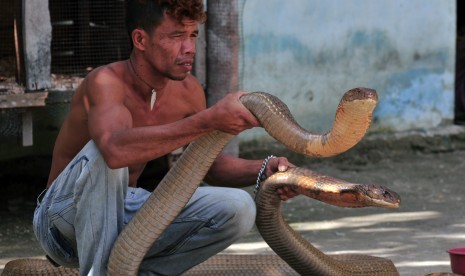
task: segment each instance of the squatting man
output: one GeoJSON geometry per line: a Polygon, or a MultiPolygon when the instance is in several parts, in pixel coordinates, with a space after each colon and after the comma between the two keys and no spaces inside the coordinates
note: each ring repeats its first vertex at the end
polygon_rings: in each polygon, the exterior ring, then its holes
{"type": "MultiPolygon", "coordinates": [[[[102,66],[89,73],[73,95],[70,112],[65,119],[55,143],[51,168],[46,190],[40,195],[34,217],[34,231],[44,251],[52,262],[65,267],[79,267],[81,275],[106,275],[106,268],[112,247],[118,235],[151,194],[136,184],[147,162],[165,155],[214,130],[235,134],[260,125],[256,118],[238,101],[245,91],[231,92],[216,104],[207,109],[203,88],[191,73],[199,25],[206,20],[202,0],[128,0],[127,5],[127,30],[131,38],[132,48],[129,59],[102,66]]],[[[247,160],[220,153],[214,162],[205,179],[209,185],[198,188],[187,205],[158,241],[150,248],[139,268],[140,275],[178,275],[221,251],[248,232],[254,226],[255,206],[250,194],[237,188],[255,184],[263,160],[247,160]]],[[[285,157],[267,159],[265,174],[269,175],[277,171],[286,171],[291,165],[285,157]]],[[[296,195],[293,190],[283,189],[277,191],[284,201],[296,195]]]]}

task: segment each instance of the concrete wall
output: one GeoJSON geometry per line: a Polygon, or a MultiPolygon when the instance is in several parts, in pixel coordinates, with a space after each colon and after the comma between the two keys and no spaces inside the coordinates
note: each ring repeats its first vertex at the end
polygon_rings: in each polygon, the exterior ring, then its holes
{"type": "MultiPolygon", "coordinates": [[[[362,86],[377,89],[380,100],[374,115],[374,123],[370,131],[397,131],[434,128],[442,124],[450,124],[453,119],[456,21],[456,0],[325,0],[291,0],[287,1],[265,0],[245,0],[243,16],[241,87],[249,91],[266,91],[276,95],[286,102],[297,119],[305,128],[317,131],[328,131],[331,127],[335,110],[340,98],[344,92],[352,88],[362,86]]],[[[262,136],[263,132],[255,130],[241,134],[244,140],[262,136]]]]}

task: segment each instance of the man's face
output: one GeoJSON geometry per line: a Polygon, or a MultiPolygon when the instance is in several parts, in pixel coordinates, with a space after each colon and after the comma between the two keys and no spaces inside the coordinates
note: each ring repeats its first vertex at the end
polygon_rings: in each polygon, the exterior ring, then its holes
{"type": "Polygon", "coordinates": [[[175,80],[183,80],[192,69],[195,52],[195,45],[198,34],[198,23],[194,20],[187,19],[180,21],[176,20],[165,13],[163,22],[153,30],[150,38],[150,42],[147,49],[147,54],[150,62],[156,71],[160,72],[162,76],[175,80]]]}

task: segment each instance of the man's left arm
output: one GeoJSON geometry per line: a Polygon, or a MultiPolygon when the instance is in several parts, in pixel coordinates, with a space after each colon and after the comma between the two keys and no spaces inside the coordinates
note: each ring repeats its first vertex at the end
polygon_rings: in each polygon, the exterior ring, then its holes
{"type": "MultiPolygon", "coordinates": [[[[220,154],[211,167],[205,179],[208,184],[216,186],[239,187],[243,187],[255,185],[258,177],[259,172],[264,164],[264,160],[248,160],[225,154],[220,154]]],[[[269,176],[278,171],[285,171],[291,167],[296,167],[291,163],[290,163],[286,157],[277,157],[267,160],[264,174],[269,176]]],[[[287,188],[277,190],[282,200],[286,200],[297,195],[296,191],[287,188]]]]}

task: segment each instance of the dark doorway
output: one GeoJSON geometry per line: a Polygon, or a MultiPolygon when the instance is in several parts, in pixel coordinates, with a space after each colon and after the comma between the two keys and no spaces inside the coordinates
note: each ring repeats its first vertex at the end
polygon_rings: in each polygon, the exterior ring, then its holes
{"type": "Polygon", "coordinates": [[[52,74],[60,74],[84,76],[92,69],[105,64],[119,60],[126,59],[129,55],[129,38],[125,29],[124,19],[125,17],[125,1],[105,0],[49,0],[49,4],[52,28],[52,42],[51,46],[52,60],[52,74]]]}
{"type": "Polygon", "coordinates": [[[454,121],[456,125],[457,124],[465,125],[465,1],[461,0],[457,0],[457,29],[456,52],[456,66],[455,89],[455,117],[454,121]]]}

